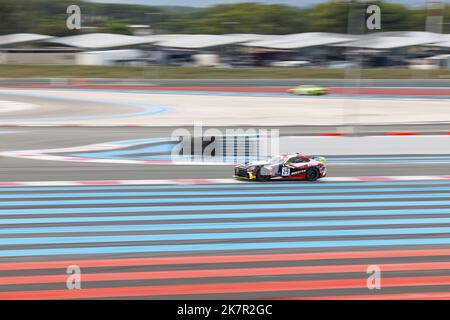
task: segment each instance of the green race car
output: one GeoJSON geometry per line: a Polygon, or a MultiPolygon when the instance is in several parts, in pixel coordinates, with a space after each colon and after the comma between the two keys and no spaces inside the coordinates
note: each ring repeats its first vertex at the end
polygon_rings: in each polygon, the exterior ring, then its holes
{"type": "Polygon", "coordinates": [[[328,88],[318,86],[310,85],[300,85],[300,86],[288,90],[288,94],[289,93],[297,95],[320,95],[327,94],[329,90],[328,88]]]}

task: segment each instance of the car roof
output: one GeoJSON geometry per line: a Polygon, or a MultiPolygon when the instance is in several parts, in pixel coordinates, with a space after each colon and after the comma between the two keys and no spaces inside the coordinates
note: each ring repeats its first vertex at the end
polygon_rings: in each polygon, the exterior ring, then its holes
{"type": "Polygon", "coordinates": [[[282,157],[285,158],[300,157],[308,158],[309,157],[303,154],[297,153],[290,153],[288,154],[283,154],[282,157]]]}

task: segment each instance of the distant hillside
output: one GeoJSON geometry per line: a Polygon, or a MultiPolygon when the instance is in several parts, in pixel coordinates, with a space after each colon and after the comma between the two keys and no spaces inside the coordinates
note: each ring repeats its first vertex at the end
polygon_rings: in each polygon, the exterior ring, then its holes
{"type": "Polygon", "coordinates": [[[198,10],[198,8],[186,6],[169,6],[163,5],[158,7],[165,10],[169,12],[178,13],[187,13],[192,12],[198,10]]]}

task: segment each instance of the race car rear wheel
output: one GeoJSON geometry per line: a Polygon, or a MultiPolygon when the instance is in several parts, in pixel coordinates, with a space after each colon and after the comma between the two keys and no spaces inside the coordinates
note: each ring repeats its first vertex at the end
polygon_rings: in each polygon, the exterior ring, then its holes
{"type": "Polygon", "coordinates": [[[270,175],[263,174],[265,173],[261,171],[265,171],[261,169],[263,168],[258,168],[256,172],[256,180],[260,182],[265,182],[269,180],[270,179],[270,175]]]}
{"type": "Polygon", "coordinates": [[[320,171],[316,168],[309,168],[306,172],[306,179],[309,181],[315,181],[319,179],[320,177],[320,171]]]}

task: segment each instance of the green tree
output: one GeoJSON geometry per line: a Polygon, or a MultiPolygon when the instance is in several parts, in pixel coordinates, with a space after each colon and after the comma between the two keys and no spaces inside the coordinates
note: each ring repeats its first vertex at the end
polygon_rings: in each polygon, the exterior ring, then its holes
{"type": "MultiPolygon", "coordinates": [[[[379,1],[375,1],[370,4],[375,4],[379,6],[381,10],[381,19],[382,31],[398,31],[423,30],[425,25],[424,13],[424,9],[416,10],[410,9],[404,5],[379,1]]],[[[356,1],[340,2],[333,1],[320,4],[314,7],[311,12],[311,19],[312,23],[311,27],[314,31],[348,33],[348,23],[349,9],[351,5],[356,6],[356,1]]],[[[361,15],[366,8],[362,7],[361,15]]]]}
{"type": "Polygon", "coordinates": [[[175,30],[187,33],[211,33],[215,34],[238,33],[286,34],[306,31],[308,28],[308,18],[305,9],[296,8],[279,5],[263,5],[255,3],[242,3],[234,5],[219,5],[192,13],[188,16],[184,16],[180,19],[176,20],[174,24],[167,23],[163,25],[171,31],[175,30]]]}
{"type": "Polygon", "coordinates": [[[132,35],[133,33],[131,29],[127,25],[127,23],[120,21],[112,21],[107,24],[101,27],[97,30],[97,32],[106,33],[121,34],[128,35],[132,35]]]}
{"type": "Polygon", "coordinates": [[[443,15],[444,19],[443,32],[448,34],[449,32],[450,34],[450,5],[446,5],[443,15]]]}
{"type": "Polygon", "coordinates": [[[349,5],[345,3],[335,2],[329,2],[327,3],[323,3],[318,5],[313,8],[310,14],[312,23],[311,22],[311,26],[312,30],[320,32],[331,32],[346,33],[348,26],[348,19],[349,5]]]}
{"type": "Polygon", "coordinates": [[[64,19],[50,18],[44,18],[39,20],[37,24],[30,29],[30,32],[34,33],[50,35],[57,36],[59,37],[79,34],[80,30],[70,30],[66,27],[66,23],[64,19]]]}
{"type": "MultiPolygon", "coordinates": [[[[97,27],[102,32],[110,32],[126,34],[131,34],[125,24],[150,24],[166,33],[207,33],[216,34],[239,33],[283,34],[314,31],[347,33],[348,23],[349,1],[331,1],[307,8],[300,8],[274,4],[246,3],[213,6],[208,8],[172,8],[137,5],[100,3],[78,0],[0,0],[0,34],[7,34],[19,32],[33,32],[60,36],[74,33],[65,29],[65,22],[67,17],[66,8],[71,4],[76,4],[81,7],[82,15],[82,25],[97,27]],[[146,13],[160,13],[151,17],[151,21],[146,13]]],[[[411,8],[399,4],[374,0],[371,4],[377,3],[381,8],[382,14],[382,31],[393,31],[424,30],[426,13],[424,8],[411,8]]],[[[448,4],[444,11],[445,21],[444,32],[450,33],[450,8],[448,4]]]]}
{"type": "Polygon", "coordinates": [[[400,4],[380,2],[379,4],[381,9],[382,15],[382,31],[399,31],[420,30],[424,30],[424,22],[416,19],[415,12],[400,4]],[[413,24],[417,23],[417,25],[413,24]]]}

